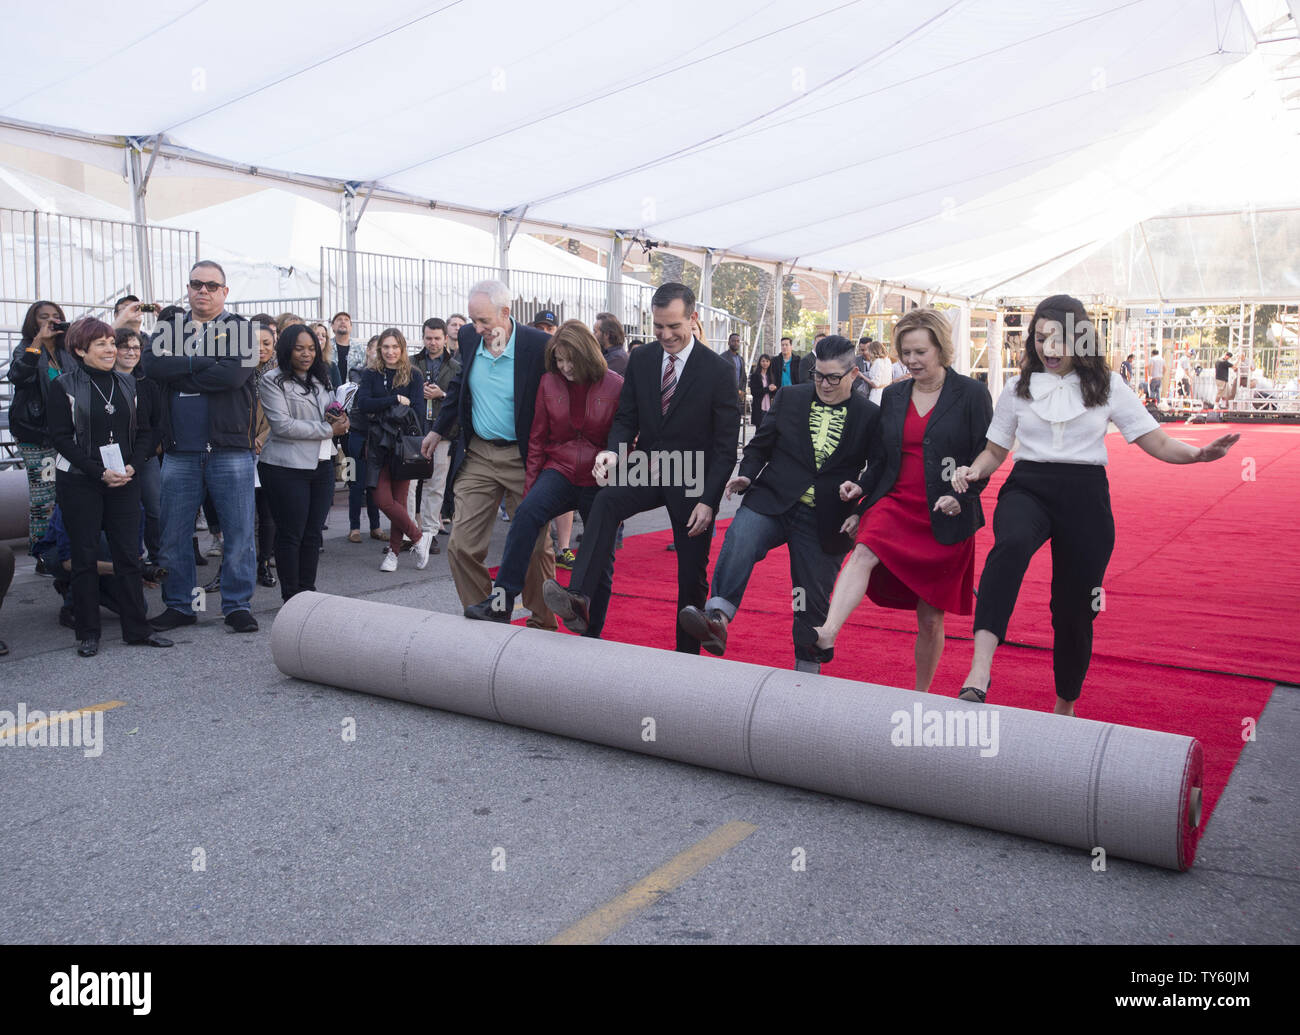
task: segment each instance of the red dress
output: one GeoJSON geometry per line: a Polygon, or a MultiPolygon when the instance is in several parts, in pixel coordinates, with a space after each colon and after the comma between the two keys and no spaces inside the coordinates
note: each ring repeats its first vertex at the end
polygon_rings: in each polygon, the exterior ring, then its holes
{"type": "Polygon", "coordinates": [[[903,428],[901,469],[894,487],[865,513],[858,530],[857,542],[866,545],[881,561],[873,570],[866,594],[879,606],[915,610],[918,598],[945,612],[967,615],[973,612],[974,558],[974,536],[952,546],[939,543],[933,535],[925,484],[923,439],[932,409],[922,417],[910,401],[903,428]]]}

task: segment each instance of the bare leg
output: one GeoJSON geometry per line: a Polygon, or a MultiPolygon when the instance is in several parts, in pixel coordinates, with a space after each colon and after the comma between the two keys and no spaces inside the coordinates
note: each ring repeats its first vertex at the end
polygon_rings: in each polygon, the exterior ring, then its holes
{"type": "Polygon", "coordinates": [[[843,625],[865,596],[871,572],[879,559],[864,545],[858,544],[854,548],[845,567],[841,570],[834,587],[826,621],[822,626],[818,627],[818,647],[832,648],[843,625]]]}
{"type": "Polygon", "coordinates": [[[569,549],[573,524],[573,511],[568,511],[554,519],[558,543],[558,550],[563,551],[569,549]]]}
{"type": "Polygon", "coordinates": [[[1054,713],[1060,715],[1071,716],[1075,716],[1074,705],[1075,701],[1068,701],[1062,698],[1057,697],[1054,709],[1054,713]]]}
{"type": "Polygon", "coordinates": [[[916,677],[916,691],[929,692],[936,670],[944,649],[944,611],[918,599],[917,611],[918,633],[915,649],[916,677]]]}
{"type": "Polygon", "coordinates": [[[987,630],[975,630],[974,635],[974,648],[971,668],[962,686],[987,690],[989,685],[993,656],[998,644],[997,635],[987,630]]]}

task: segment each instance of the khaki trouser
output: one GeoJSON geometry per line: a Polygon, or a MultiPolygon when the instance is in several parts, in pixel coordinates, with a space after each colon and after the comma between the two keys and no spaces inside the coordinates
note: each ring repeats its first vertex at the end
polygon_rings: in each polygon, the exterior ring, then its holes
{"type": "MultiPolygon", "coordinates": [[[[423,489],[419,510],[419,522],[422,533],[437,533],[441,526],[441,513],[443,504],[444,490],[450,464],[450,441],[443,440],[438,443],[434,456],[433,474],[431,478],[423,480],[423,489]]],[[[417,486],[421,483],[412,480],[408,489],[407,508],[408,512],[413,518],[417,512],[417,486]]]]}
{"type": "MultiPolygon", "coordinates": [[[[502,504],[512,517],[523,495],[525,468],[516,446],[491,445],[476,437],[471,441],[455,481],[453,525],[447,548],[449,564],[462,606],[471,606],[488,598],[492,592],[492,582],[484,563],[497,517],[498,506],[502,504]]],[[[523,604],[533,613],[527,623],[530,627],[556,630],[557,622],[553,613],[545,604],[542,593],[543,582],[555,576],[555,557],[549,535],[549,526],[544,526],[540,532],[532,554],[522,594],[523,604]]]]}

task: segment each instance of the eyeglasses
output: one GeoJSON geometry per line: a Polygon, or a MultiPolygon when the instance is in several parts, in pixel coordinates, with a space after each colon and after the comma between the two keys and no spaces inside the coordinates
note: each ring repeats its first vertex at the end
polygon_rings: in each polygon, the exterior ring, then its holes
{"type": "Polygon", "coordinates": [[[812,374],[814,381],[819,384],[824,383],[832,387],[838,386],[842,380],[848,374],[824,374],[818,371],[814,370],[812,374]]]}
{"type": "Polygon", "coordinates": [[[118,352],[141,352],[142,350],[141,345],[123,345],[118,347],[118,352]]]}
{"type": "Polygon", "coordinates": [[[191,279],[188,285],[191,290],[197,292],[205,288],[210,293],[216,293],[217,290],[226,286],[222,283],[210,281],[204,281],[195,279],[191,279]]]}

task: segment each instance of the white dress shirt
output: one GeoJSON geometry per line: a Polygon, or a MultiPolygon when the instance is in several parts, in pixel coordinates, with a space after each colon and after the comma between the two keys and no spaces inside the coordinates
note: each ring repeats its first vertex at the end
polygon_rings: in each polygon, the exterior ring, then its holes
{"type": "Polygon", "coordinates": [[[1128,444],[1160,426],[1116,372],[1112,372],[1109,399],[1105,406],[1085,407],[1078,372],[1072,371],[1064,376],[1043,372],[1032,373],[1030,385],[1031,398],[1027,400],[1016,396],[1020,376],[1012,377],[1000,394],[986,438],[1007,450],[1016,444],[1015,459],[1039,462],[1075,463],[1106,466],[1107,462],[1105,439],[1109,422],[1113,421],[1128,444]]]}
{"type": "MultiPolygon", "coordinates": [[[[679,382],[685,365],[695,345],[694,338],[679,352],[675,356],[675,374],[679,382]]],[[[665,350],[661,363],[661,385],[669,364],[669,354],[665,350]]]]}

